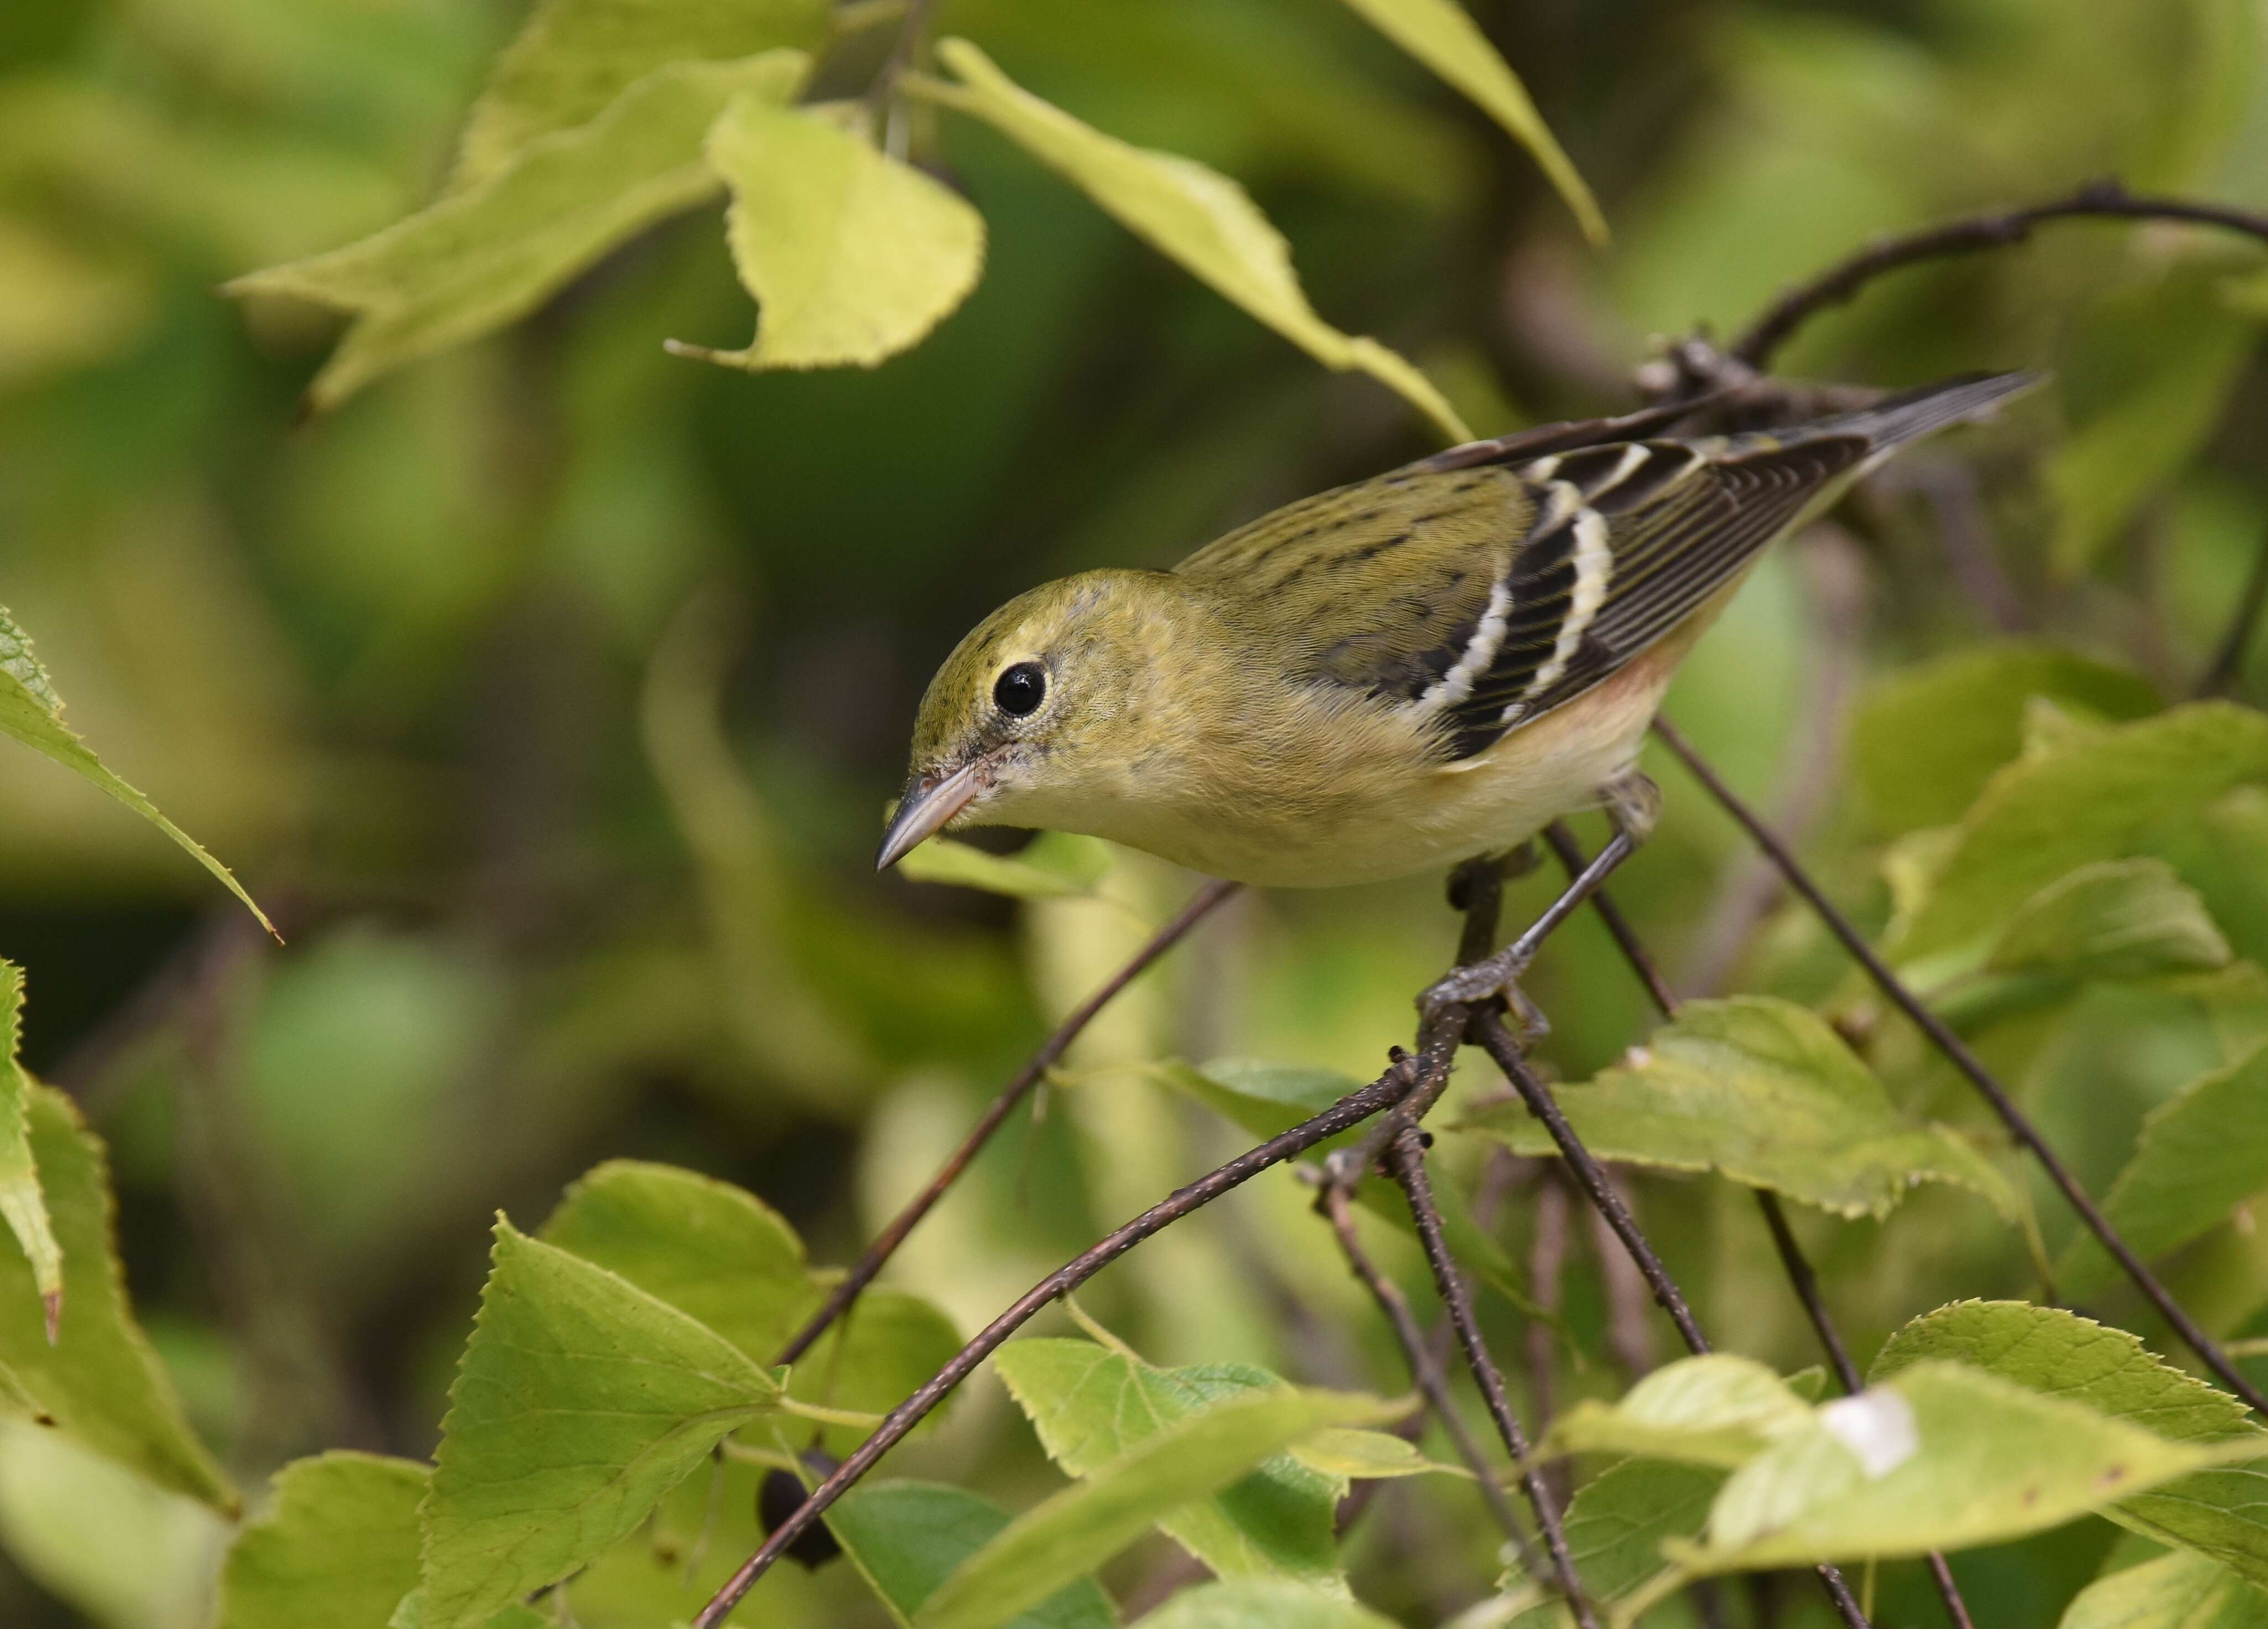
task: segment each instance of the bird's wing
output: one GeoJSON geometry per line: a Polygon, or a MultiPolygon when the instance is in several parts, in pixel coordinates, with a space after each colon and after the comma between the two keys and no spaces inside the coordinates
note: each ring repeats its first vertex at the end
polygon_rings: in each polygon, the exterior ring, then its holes
{"type": "Polygon", "coordinates": [[[1297,682],[1356,692],[1389,706],[1410,705],[1436,686],[1468,649],[1536,511],[1534,490],[1512,470],[1488,467],[1442,471],[1414,467],[1292,503],[1209,545],[1175,568],[1178,575],[1214,585],[1218,611],[1297,682]]]}
{"type": "Polygon", "coordinates": [[[1704,605],[1771,542],[1861,465],[1875,445],[1862,434],[1832,434],[1779,443],[1761,437],[1712,443],[1644,441],[1589,448],[1524,463],[1517,472],[1535,495],[1535,517],[1513,550],[1496,601],[1505,607],[1500,619],[1481,618],[1454,674],[1470,673],[1469,683],[1448,685],[1437,704],[1451,760],[1478,755],[1512,728],[1560,706],[1609,675],[1704,605]]]}

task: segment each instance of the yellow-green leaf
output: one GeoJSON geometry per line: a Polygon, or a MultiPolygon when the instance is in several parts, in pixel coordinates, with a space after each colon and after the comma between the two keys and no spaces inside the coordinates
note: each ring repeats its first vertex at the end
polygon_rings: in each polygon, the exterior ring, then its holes
{"type": "Polygon", "coordinates": [[[32,1268],[49,1342],[57,1339],[63,1301],[63,1261],[34,1163],[30,1137],[29,1105],[30,1080],[17,1060],[23,983],[19,969],[0,959],[0,1214],[21,1246],[32,1268]]]}
{"type": "MultiPolygon", "coordinates": [[[[1560,1104],[1579,1136],[1600,1158],[1677,1170],[1706,1170],[1846,1216],[1884,1215],[1918,1183],[1940,1182],[1970,1189],[2010,1219],[2020,1213],[2017,1197],[2000,1172],[1948,1127],[1911,1118],[1892,1102],[1880,1080],[1824,1021],[1807,1009],[1774,997],[1690,1002],[1618,1066],[1559,1093],[1560,1104]]],[[[1516,1103],[1488,1108],[1464,1124],[1529,1156],[1550,1157],[1557,1145],[1525,1108],[1516,1103]]]]}
{"type": "Polygon", "coordinates": [[[541,0],[496,64],[467,122],[450,189],[460,192],[504,170],[535,141],[587,125],[637,81],[659,69],[743,59],[779,48],[816,52],[828,33],[829,0],[541,0]]]}
{"type": "Polygon", "coordinates": [[[1335,370],[1362,370],[1398,392],[1457,441],[1472,434],[1440,392],[1411,363],[1372,338],[1347,335],[1316,315],[1298,281],[1284,239],[1238,183],[1191,159],[1120,142],[1014,85],[981,50],[965,40],[947,39],[938,45],[938,55],[961,82],[915,81],[912,87],[948,106],[983,119],[1080,188],[1099,207],[1244,310],[1335,370]]]}
{"type": "Polygon", "coordinates": [[[1522,84],[1457,0],[1345,0],[1350,6],[1403,49],[1482,107],[1531,153],[1576,217],[1587,240],[1603,245],[1609,233],[1594,195],[1543,121],[1522,84]]]}
{"type": "Polygon", "coordinates": [[[2058,1629],[2268,1629],[2268,1595],[2250,1587],[2231,1571],[2195,1552],[2176,1552],[2117,1571],[2092,1583],[2074,1598],[2060,1620],[2058,1629]]]}
{"type": "Polygon", "coordinates": [[[1143,1534],[1160,1517],[1227,1486],[1304,1437],[1325,1426],[1372,1425],[1391,1416],[1394,1405],[1359,1396],[1286,1389],[1264,1389],[1221,1402],[1148,1436],[1079,1483],[1026,1512],[962,1565],[929,1597],[914,1620],[916,1629],[990,1629],[1104,1562],[1143,1534]]]}
{"type": "Polygon", "coordinates": [[[741,282],[760,303],[755,339],[743,350],[714,350],[672,342],[675,353],[750,369],[873,365],[917,343],[963,301],[981,275],[984,247],[983,219],[965,200],[932,178],[882,153],[836,121],[742,96],[711,129],[705,148],[711,166],[733,189],[726,238],[741,282]]]}
{"type": "Polygon", "coordinates": [[[1048,833],[1015,856],[998,856],[945,837],[932,837],[906,854],[895,869],[912,881],[960,886],[1019,898],[1091,896],[1111,866],[1111,851],[1102,840],[1071,834],[1048,833]]]}
{"type": "Polygon", "coordinates": [[[63,703],[33,652],[29,638],[0,606],[0,731],[71,769],[153,824],[195,859],[241,901],[272,934],[275,927],[227,868],[165,816],[139,792],[107,768],[62,720],[63,703]]]}
{"type": "Polygon", "coordinates": [[[590,124],[530,142],[510,163],[422,211],[364,240],[311,259],[251,274],[227,284],[229,293],[291,297],[353,313],[357,319],[310,389],[314,404],[328,409],[393,367],[485,334],[529,311],[627,236],[713,195],[722,185],[701,154],[708,129],[737,96],[784,101],[793,95],[808,63],[802,53],[780,50],[733,63],[687,62],[659,68],[630,87],[590,124]]]}
{"type": "Polygon", "coordinates": [[[115,1211],[105,1152],[68,1097],[42,1085],[26,1082],[30,1148],[72,1289],[57,1341],[48,1341],[31,1265],[12,1251],[0,1251],[0,1410],[40,1419],[157,1485],[233,1515],[238,1495],[188,1424],[167,1373],[134,1319],[114,1239],[115,1211]]]}

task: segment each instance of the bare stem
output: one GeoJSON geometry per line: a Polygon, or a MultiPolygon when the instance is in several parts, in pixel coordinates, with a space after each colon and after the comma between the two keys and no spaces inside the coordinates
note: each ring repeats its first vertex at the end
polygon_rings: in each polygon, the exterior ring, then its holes
{"type": "Polygon", "coordinates": [[[2027,240],[2036,226],[2053,220],[2089,217],[2182,221],[2225,228],[2268,242],[2268,216],[2184,199],[2129,195],[2115,179],[2089,182],[2069,195],[2031,206],[1958,219],[1920,231],[1881,240],[1784,295],[1769,308],[1730,349],[1728,355],[1751,367],[1762,369],[1779,347],[1806,322],[1825,308],[1849,300],[1871,282],[1889,271],[1920,262],[2013,246],[2027,240]]]}
{"type": "Polygon", "coordinates": [[[773,1360],[779,1364],[794,1363],[850,1307],[1012,1113],[1019,1107],[1102,1009],[1236,889],[1236,883],[1215,881],[1205,885],[1123,965],[1060,1023],[998,1096],[927,1183],[873,1241],[822,1305],[773,1360]]]}
{"type": "Polygon", "coordinates": [[[1050,1301],[1079,1286],[1138,1244],[1264,1171],[1387,1109],[1449,1064],[1446,1047],[1414,1060],[1400,1059],[1376,1080],[1319,1114],[1224,1164],[1138,1215],[1035,1286],[975,1337],[929,1381],[889,1413],[872,1434],[768,1537],[763,1545],[731,1576],[694,1620],[694,1629],[715,1629],[751,1587],[813,1523],[1014,1332],[1050,1301]]]}
{"type": "Polygon", "coordinates": [[[1535,1513],[1550,1556],[1552,1573],[1583,1629],[1596,1629],[1597,1618],[1583,1594],[1566,1543],[1560,1514],[1539,1469],[1531,1463],[1528,1441],[1506,1395],[1501,1374],[1480,1330],[1470,1289],[1457,1268],[1445,1239],[1443,1224],[1425,1165],[1422,1140],[1416,1132],[1406,1132],[1387,1152],[1388,1170],[1406,1196],[1432,1277],[1480,1394],[1507,1453],[1521,1469],[1521,1486],[1535,1513]]]}
{"type": "Polygon", "coordinates": [[[2268,1414],[2268,1399],[2250,1382],[2133,1252],[2001,1084],[1943,1021],[1907,988],[1838,908],[1832,903],[1783,843],[1670,724],[1657,718],[1653,732],[1744,829],[1881,989],[1979,1092],[2014,1136],[2029,1149],[2088,1228],[2120,1264],[2129,1279],[2205,1365],[2254,1411],[2268,1414]]]}
{"type": "Polygon", "coordinates": [[[1381,1273],[1362,1247],[1352,1223],[1350,1190],[1342,1183],[1325,1183],[1317,1207],[1329,1221],[1351,1270],[1378,1303],[1402,1348],[1411,1375],[1459,1456],[1474,1475],[1492,1516],[1507,1537],[1531,1577],[1543,1575],[1534,1548],[1497,1478],[1498,1471],[1453,1404],[1446,1376],[1402,1291],[1381,1273]]]}
{"type": "MultiPolygon", "coordinates": [[[[1712,1350],[1680,1292],[1597,1161],[1573,1132],[1547,1085],[1529,1066],[1516,1038],[1492,1008],[1474,1015],[1469,1033],[1497,1061],[1534,1116],[1544,1124],[1577,1182],[1616,1233],[1690,1351],[1698,1356],[1712,1350]]],[[[1837,1567],[1822,1563],[1815,1571],[1848,1629],[1867,1629],[1867,1619],[1837,1567]]]]}

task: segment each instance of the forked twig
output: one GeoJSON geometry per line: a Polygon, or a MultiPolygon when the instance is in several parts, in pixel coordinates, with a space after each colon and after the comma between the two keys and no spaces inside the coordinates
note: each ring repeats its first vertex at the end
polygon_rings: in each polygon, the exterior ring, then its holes
{"type": "Polygon", "coordinates": [[[1482,1398],[1508,1455],[1519,1469],[1523,1491],[1535,1512],[1550,1556],[1551,1572],[1583,1629],[1596,1629],[1597,1618],[1581,1588],[1565,1538],[1561,1515],[1539,1468],[1531,1462],[1529,1443],[1506,1395],[1502,1376],[1480,1330],[1469,1286],[1457,1268],[1446,1241],[1443,1222],[1425,1165],[1422,1140],[1418,1133],[1405,1131],[1387,1152],[1387,1168],[1407,1198],[1427,1263],[1482,1398]]]}
{"type": "Polygon", "coordinates": [[[713,1629],[799,1537],[1013,1333],[1051,1301],[1076,1288],[1140,1242],[1270,1168],[1391,1107],[1449,1065],[1446,1050],[1417,1059],[1399,1059],[1384,1074],[1330,1108],[1214,1169],[1124,1224],[1027,1292],[961,1349],[939,1372],[883,1419],[873,1433],[769,1536],[762,1546],[727,1580],[694,1620],[694,1629],[713,1629]]]}
{"type": "Polygon", "coordinates": [[[1752,838],[1885,994],[1977,1090],[2018,1141],[2029,1150],[2088,1228],[2118,1263],[2130,1280],[2206,1366],[2253,1410],[2268,1415],[2268,1399],[2250,1382],[2135,1254],[2003,1086],[1942,1020],[1910,991],[1778,837],[1668,720],[1656,719],[1653,732],[1752,838]]]}
{"type": "MultiPolygon", "coordinates": [[[[1352,1272],[1377,1301],[1402,1349],[1413,1379],[1461,1459],[1472,1472],[1492,1516],[1515,1548],[1523,1569],[1532,1576],[1543,1575],[1532,1544],[1497,1478],[1497,1470],[1454,1405],[1446,1378],[1403,1293],[1381,1273],[1362,1246],[1353,1226],[1350,1190],[1343,1184],[1326,1182],[1318,1198],[1318,1209],[1329,1222],[1352,1272]]],[[[1570,1597],[1587,1617],[1588,1608],[1571,1588],[1570,1597]]],[[[1554,1552],[1555,1571],[1565,1539],[1554,1552]]]]}
{"type": "MultiPolygon", "coordinates": [[[[1617,1235],[1690,1351],[1698,1356],[1712,1350],[1680,1291],[1607,1177],[1603,1168],[1572,1131],[1547,1085],[1528,1064],[1518,1040],[1491,1009],[1475,1015],[1469,1033],[1498,1064],[1530,1111],[1544,1125],[1578,1183],[1617,1235]]],[[[1849,1629],[1865,1629],[1868,1619],[1837,1568],[1823,1562],[1815,1571],[1837,1611],[1849,1629]]]]}
{"type": "Polygon", "coordinates": [[[777,1364],[794,1363],[850,1307],[1003,1124],[1013,1113],[1104,1007],[1234,891],[1238,884],[1217,881],[1207,883],[1129,960],[1059,1024],[983,1114],[958,1147],[945,1160],[923,1190],[909,1201],[868,1246],[817,1311],[774,1360],[777,1364]]]}

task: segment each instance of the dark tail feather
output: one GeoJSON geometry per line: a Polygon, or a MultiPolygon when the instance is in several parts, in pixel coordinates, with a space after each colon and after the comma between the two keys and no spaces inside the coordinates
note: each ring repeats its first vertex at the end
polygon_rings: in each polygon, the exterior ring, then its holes
{"type": "Polygon", "coordinates": [[[1817,433],[1858,433],[1866,436],[1877,448],[1869,463],[1900,446],[1953,424],[1985,417],[2002,402],[2041,385],[2044,376],[2032,372],[1962,375],[1888,396],[1867,408],[1818,423],[1810,428],[1817,433]]]}

